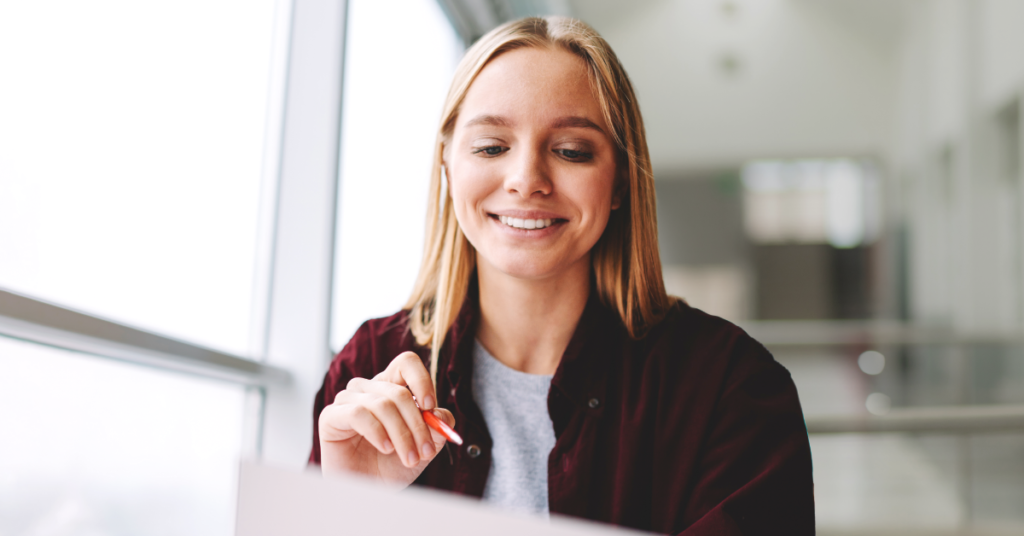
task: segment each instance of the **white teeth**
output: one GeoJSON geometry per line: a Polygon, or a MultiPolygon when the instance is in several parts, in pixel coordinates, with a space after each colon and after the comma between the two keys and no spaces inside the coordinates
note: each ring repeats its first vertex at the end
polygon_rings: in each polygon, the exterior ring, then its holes
{"type": "Polygon", "coordinates": [[[552,219],[528,219],[514,218],[506,216],[499,216],[499,220],[503,223],[512,227],[529,230],[546,228],[551,225],[555,221],[552,219]]]}

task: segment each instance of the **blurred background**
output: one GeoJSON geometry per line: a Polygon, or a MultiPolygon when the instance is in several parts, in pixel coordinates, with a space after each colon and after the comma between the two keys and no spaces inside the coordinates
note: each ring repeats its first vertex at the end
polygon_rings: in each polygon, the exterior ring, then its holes
{"type": "Polygon", "coordinates": [[[763,342],[792,373],[803,403],[813,452],[818,532],[825,535],[1024,534],[1024,179],[1020,112],[1024,81],[1024,2],[1013,0],[191,0],[161,2],[56,1],[0,3],[0,460],[0,535],[226,535],[233,531],[237,459],[246,456],[301,468],[311,447],[312,401],[330,358],[365,319],[390,314],[403,305],[418,269],[432,146],[447,85],[464,48],[499,23],[526,15],[569,14],[590,23],[609,41],[632,78],[644,113],[656,180],[661,251],[667,288],[696,307],[738,323],[763,342]]]}

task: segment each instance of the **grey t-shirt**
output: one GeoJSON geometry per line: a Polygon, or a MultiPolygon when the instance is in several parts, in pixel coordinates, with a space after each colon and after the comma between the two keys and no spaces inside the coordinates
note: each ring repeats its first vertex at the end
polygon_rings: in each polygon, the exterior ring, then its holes
{"type": "Polygon", "coordinates": [[[548,457],[555,443],[553,425],[548,412],[547,402],[552,376],[528,374],[507,367],[493,356],[476,340],[473,355],[472,391],[475,401],[480,408],[493,441],[492,464],[483,495],[484,500],[508,510],[548,516],[548,457]]]}

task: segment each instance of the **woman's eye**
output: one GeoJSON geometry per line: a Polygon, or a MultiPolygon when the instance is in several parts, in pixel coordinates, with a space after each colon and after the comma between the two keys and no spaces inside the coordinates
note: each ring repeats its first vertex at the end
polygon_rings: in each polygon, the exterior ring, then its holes
{"type": "Polygon", "coordinates": [[[555,152],[560,154],[564,157],[572,161],[586,161],[592,159],[592,153],[577,150],[565,149],[557,149],[555,152]]]}
{"type": "Polygon", "coordinates": [[[473,151],[473,154],[479,154],[481,153],[487,156],[497,156],[504,152],[505,148],[500,146],[489,146],[487,147],[479,148],[473,151]]]}

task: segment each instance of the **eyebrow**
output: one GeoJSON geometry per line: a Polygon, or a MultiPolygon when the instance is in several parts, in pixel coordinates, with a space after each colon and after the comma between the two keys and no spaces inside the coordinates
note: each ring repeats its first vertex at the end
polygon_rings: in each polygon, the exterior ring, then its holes
{"type": "Polygon", "coordinates": [[[512,123],[503,117],[492,115],[479,115],[466,123],[464,126],[468,128],[472,126],[483,125],[506,127],[510,127],[512,123]]]}
{"type": "Polygon", "coordinates": [[[559,118],[552,125],[553,128],[582,128],[591,129],[601,133],[605,131],[599,126],[585,117],[573,116],[559,118]]]}
{"type": "MultiPolygon", "coordinates": [[[[580,128],[591,129],[603,134],[604,130],[599,126],[587,118],[579,116],[566,116],[558,119],[552,123],[551,128],[580,128]]],[[[496,126],[510,128],[513,123],[506,118],[501,116],[483,114],[473,118],[463,126],[468,127],[483,125],[496,126]]]]}

